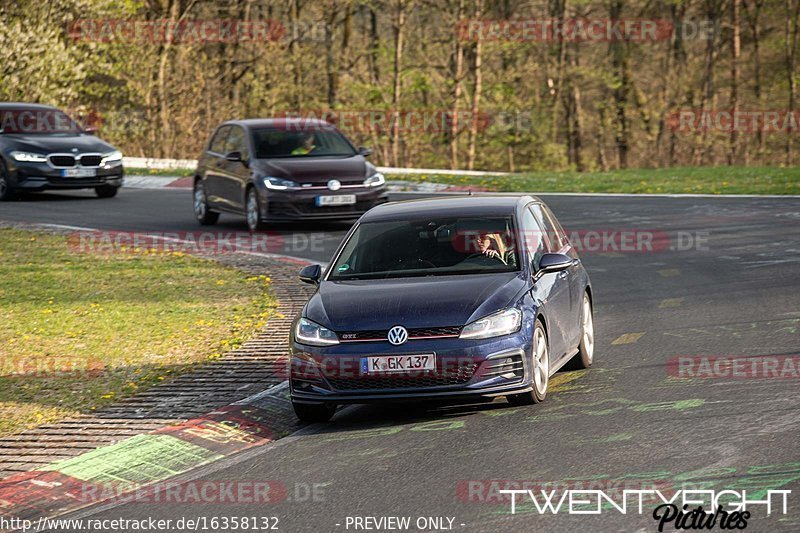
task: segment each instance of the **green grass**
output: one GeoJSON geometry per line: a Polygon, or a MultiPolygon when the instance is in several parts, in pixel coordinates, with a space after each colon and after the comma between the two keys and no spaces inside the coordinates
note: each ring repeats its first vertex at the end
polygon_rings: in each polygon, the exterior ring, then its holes
{"type": "Polygon", "coordinates": [[[567,172],[537,172],[510,176],[476,177],[453,175],[389,175],[386,179],[421,182],[426,181],[462,186],[472,186],[500,192],[575,192],[598,193],[741,194],[800,194],[800,168],[756,167],[688,167],[690,168],[634,169],[589,173],[567,172]]]}
{"type": "Polygon", "coordinates": [[[250,276],[217,263],[177,253],[139,252],[96,254],[71,250],[66,237],[0,228],[0,352],[0,435],[6,435],[95,409],[172,378],[202,362],[212,360],[253,335],[277,311],[269,290],[270,278],[263,276],[250,276]]]}
{"type": "Polygon", "coordinates": [[[194,175],[194,169],[151,169],[147,168],[125,167],[125,175],[138,176],[154,176],[177,177],[185,177],[194,175]]]}

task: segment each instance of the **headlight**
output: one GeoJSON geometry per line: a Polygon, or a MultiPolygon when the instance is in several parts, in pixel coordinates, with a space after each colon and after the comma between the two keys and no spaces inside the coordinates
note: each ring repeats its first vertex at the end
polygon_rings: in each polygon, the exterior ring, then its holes
{"type": "Polygon", "coordinates": [[[465,326],[460,335],[460,339],[483,339],[495,337],[513,333],[520,329],[522,315],[520,310],[515,308],[511,308],[493,314],[475,321],[465,326]]]}
{"type": "Polygon", "coordinates": [[[267,177],[263,178],[265,186],[269,189],[276,190],[285,190],[289,188],[294,188],[299,187],[297,183],[293,181],[281,178],[273,177],[267,177]]]}
{"type": "Polygon", "coordinates": [[[102,164],[121,161],[124,155],[119,151],[116,150],[109,153],[103,154],[102,160],[102,164]]]}
{"type": "Polygon", "coordinates": [[[296,340],[300,343],[315,346],[322,346],[339,344],[338,338],[334,332],[316,323],[302,317],[298,322],[295,331],[296,340]]]}
{"type": "Polygon", "coordinates": [[[362,184],[367,187],[375,187],[380,186],[385,184],[385,178],[383,174],[378,172],[367,178],[362,184]]]}
{"type": "Polygon", "coordinates": [[[28,152],[18,151],[12,151],[10,154],[16,161],[21,162],[36,162],[38,163],[47,161],[47,157],[41,154],[28,152]]]}

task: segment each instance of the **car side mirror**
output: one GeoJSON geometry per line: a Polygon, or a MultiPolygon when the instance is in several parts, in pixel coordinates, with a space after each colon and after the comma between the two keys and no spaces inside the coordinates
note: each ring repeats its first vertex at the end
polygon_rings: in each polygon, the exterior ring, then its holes
{"type": "Polygon", "coordinates": [[[364,147],[363,146],[358,148],[358,153],[364,157],[368,157],[372,154],[372,150],[370,148],[364,147]]]}
{"type": "Polygon", "coordinates": [[[93,135],[99,131],[99,128],[96,126],[87,126],[82,128],[83,133],[89,134],[93,135]]]}
{"type": "Polygon", "coordinates": [[[319,284],[321,276],[321,266],[316,264],[306,266],[300,270],[299,277],[302,282],[317,285],[319,284]]]}
{"type": "Polygon", "coordinates": [[[556,253],[546,253],[541,256],[539,263],[539,266],[534,275],[534,280],[537,280],[545,274],[563,271],[571,267],[574,263],[572,258],[566,254],[556,253]]]}

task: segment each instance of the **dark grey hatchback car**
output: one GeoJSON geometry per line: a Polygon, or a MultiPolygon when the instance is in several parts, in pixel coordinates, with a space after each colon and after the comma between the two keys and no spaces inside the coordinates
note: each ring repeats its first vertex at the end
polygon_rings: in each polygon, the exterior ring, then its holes
{"type": "Polygon", "coordinates": [[[324,121],[300,118],[296,119],[250,119],[225,122],[216,129],[199,159],[194,181],[194,213],[199,222],[205,226],[216,223],[221,212],[245,215],[250,231],[264,229],[267,222],[301,220],[355,220],[370,208],[387,201],[387,193],[384,176],[365,159],[371,152],[365,148],[356,149],[345,136],[332,125],[324,121]]]}

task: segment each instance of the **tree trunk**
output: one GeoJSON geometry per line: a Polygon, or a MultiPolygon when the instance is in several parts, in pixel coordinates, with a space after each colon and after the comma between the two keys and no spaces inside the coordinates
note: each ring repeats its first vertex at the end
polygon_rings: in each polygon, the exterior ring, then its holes
{"type": "MultiPolygon", "coordinates": [[[[451,169],[458,169],[458,154],[459,118],[459,103],[462,91],[461,83],[463,75],[463,63],[464,49],[458,32],[454,32],[453,80],[452,99],[449,138],[449,165],[451,169]]],[[[460,22],[464,14],[464,0],[459,0],[457,10],[456,19],[456,23],[460,22]]]]}
{"type": "MultiPolygon", "coordinates": [[[[628,168],[629,135],[629,126],[626,114],[629,99],[630,79],[627,44],[618,40],[613,40],[610,46],[612,57],[613,72],[617,79],[613,93],[614,97],[616,122],[615,131],[615,140],[617,148],[617,158],[618,168],[628,168]]],[[[622,18],[623,0],[614,0],[610,5],[610,19],[617,20],[622,18]]]]}
{"type": "Polygon", "coordinates": [[[303,101],[301,88],[302,86],[302,72],[300,66],[301,62],[298,56],[298,52],[300,36],[299,34],[300,12],[300,0],[292,0],[289,11],[289,22],[291,33],[291,39],[289,43],[289,54],[292,65],[293,83],[293,89],[291,92],[295,111],[302,112],[303,101]]]}
{"type": "MultiPolygon", "coordinates": [[[[666,86],[674,79],[684,79],[686,70],[687,54],[684,44],[683,31],[674,31],[671,41],[670,57],[673,59],[668,64],[674,64],[674,76],[671,75],[672,70],[668,68],[666,86]]],[[[687,7],[685,3],[670,5],[672,28],[678,28],[681,21],[685,20],[687,7]]],[[[675,166],[677,162],[677,134],[673,125],[669,133],[669,146],[667,160],[668,166],[675,166]]],[[[666,109],[667,112],[674,112],[680,101],[687,102],[687,96],[681,93],[681,84],[675,84],[666,109]]],[[[689,97],[688,104],[692,103],[689,97]]],[[[669,87],[665,91],[669,91],[669,87]]]]}
{"type": "MultiPolygon", "coordinates": [[[[704,68],[703,85],[701,95],[701,103],[700,108],[701,116],[708,109],[713,109],[716,97],[716,93],[714,79],[714,67],[716,60],[718,48],[717,44],[716,33],[711,38],[706,40],[706,46],[704,68]]],[[[708,144],[708,129],[704,128],[700,135],[700,143],[695,142],[692,153],[692,164],[699,166],[705,164],[711,148],[708,144]]],[[[724,0],[705,0],[707,19],[713,22],[717,21],[719,17],[719,10],[721,5],[724,0]]]]}
{"type": "Polygon", "coordinates": [[[334,43],[334,30],[337,26],[337,21],[338,9],[335,1],[328,5],[329,11],[326,18],[325,33],[325,63],[327,83],[327,103],[329,109],[334,109],[336,105],[338,90],[338,55],[334,43]]]}
{"type": "MultiPolygon", "coordinates": [[[[469,140],[467,159],[467,170],[474,170],[476,145],[479,123],[480,102],[482,89],[482,40],[479,36],[475,44],[473,69],[474,75],[474,88],[472,98],[472,103],[469,140]]],[[[483,7],[483,0],[476,0],[475,14],[475,18],[479,19],[481,15],[483,7]]]]}
{"type": "Polygon", "coordinates": [[[408,6],[406,0],[397,0],[395,6],[394,37],[395,45],[393,71],[393,84],[392,111],[394,115],[391,125],[390,143],[393,162],[393,166],[401,166],[399,145],[400,141],[399,137],[400,103],[402,92],[402,66],[404,39],[404,30],[406,22],[406,9],[408,6]]]}
{"type": "MultiPolygon", "coordinates": [[[[800,1],[796,0],[785,0],[786,11],[787,9],[785,28],[785,57],[789,96],[788,101],[788,113],[793,113],[796,105],[796,92],[797,88],[796,77],[796,56],[798,37],[798,26],[800,14],[800,1]]],[[[793,159],[793,136],[796,130],[792,129],[786,132],[785,164],[791,167],[793,159]]]]}
{"type": "Polygon", "coordinates": [[[582,138],[581,134],[582,126],[582,113],[580,89],[576,78],[580,67],[579,55],[580,45],[569,47],[568,56],[568,61],[570,68],[565,96],[565,116],[567,127],[567,150],[569,163],[575,166],[576,170],[582,173],[585,169],[582,157],[582,138]]]}
{"type": "MultiPolygon", "coordinates": [[[[170,150],[168,148],[173,139],[169,98],[167,92],[167,69],[169,62],[172,45],[171,40],[167,39],[162,48],[160,53],[157,83],[158,91],[159,118],[160,126],[160,141],[158,151],[161,157],[167,157],[170,150]]],[[[169,19],[172,23],[178,21],[181,17],[182,6],[180,0],[174,0],[169,7],[169,19]]]]}
{"type": "Polygon", "coordinates": [[[369,13],[369,32],[370,36],[369,57],[371,80],[374,85],[378,85],[380,82],[379,54],[380,42],[380,38],[378,26],[377,13],[372,7],[368,7],[369,13]]]}
{"type": "MultiPolygon", "coordinates": [[[[551,123],[550,142],[554,144],[557,142],[558,131],[559,107],[564,76],[564,69],[566,61],[566,46],[563,40],[559,39],[556,46],[557,54],[556,79],[554,83],[550,80],[550,93],[552,97],[551,123]]],[[[564,26],[568,0],[555,0],[551,8],[551,16],[558,21],[563,29],[564,26]]]]}
{"type": "MultiPolygon", "coordinates": [[[[732,50],[731,63],[731,111],[735,117],[739,107],[739,68],[740,48],[741,44],[740,37],[741,26],[740,21],[740,4],[741,0],[732,0],[732,37],[731,46],[732,50]]],[[[728,158],[728,165],[734,165],[737,161],[737,154],[738,132],[734,122],[733,126],[730,133],[730,144],[728,158]]]]}
{"type": "MultiPolygon", "coordinates": [[[[754,92],[758,110],[763,110],[762,93],[760,47],[760,12],[763,5],[763,0],[754,0],[752,4],[752,14],[750,11],[747,0],[743,0],[743,5],[744,11],[749,23],[751,30],[753,42],[753,64],[754,92]]],[[[757,148],[757,156],[759,164],[763,164],[764,150],[764,133],[760,127],[756,130],[757,148]]]]}

